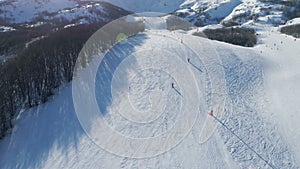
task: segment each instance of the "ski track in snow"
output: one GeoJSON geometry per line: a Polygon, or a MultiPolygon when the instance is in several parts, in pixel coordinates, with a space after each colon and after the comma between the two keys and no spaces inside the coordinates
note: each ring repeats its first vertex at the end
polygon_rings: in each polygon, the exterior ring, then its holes
{"type": "MultiPolygon", "coordinates": [[[[25,112],[14,128],[14,133],[1,141],[0,150],[5,155],[0,158],[0,168],[120,168],[245,168],[267,168],[268,166],[228,131],[219,125],[218,129],[206,143],[202,144],[198,143],[200,131],[208,112],[210,99],[208,99],[210,83],[205,69],[201,72],[190,65],[190,68],[194,74],[198,83],[205,83],[199,88],[205,98],[200,108],[200,114],[192,131],[177,147],[159,156],[145,159],[132,159],[113,155],[101,149],[90,140],[85,134],[77,121],[72,101],[71,85],[67,85],[60,94],[53,97],[54,99],[43,105],[25,112]]],[[[237,134],[257,152],[276,168],[297,168],[289,148],[278,133],[276,127],[263,117],[265,109],[264,104],[265,100],[263,83],[264,76],[259,55],[252,50],[216,42],[212,42],[219,54],[225,72],[226,84],[225,89],[228,93],[224,114],[220,114],[220,119],[237,134]]],[[[181,52],[184,48],[180,42],[180,35],[171,33],[167,31],[159,31],[161,35],[174,37],[173,41],[167,38],[160,39],[150,31],[139,39],[132,38],[133,48],[116,48],[121,56],[133,51],[145,48],[149,45],[160,48],[164,45],[169,44],[173,54],[181,57],[186,56],[181,52]],[[173,42],[177,39],[177,43],[173,42]]],[[[140,136],[153,135],[160,130],[155,131],[149,126],[141,130],[130,127],[125,123],[116,123],[121,126],[115,129],[127,135],[140,136]]],[[[137,108],[147,109],[144,101],[135,102],[137,108]]],[[[200,58],[191,55],[192,60],[197,60],[196,65],[203,68],[200,58]]],[[[198,37],[192,37],[185,39],[195,43],[201,42],[198,37]]],[[[135,95],[133,100],[143,100],[143,96],[135,95]]],[[[172,91],[170,96],[175,99],[181,99],[172,91]]],[[[158,80],[155,87],[166,87],[158,80]]],[[[166,125],[160,132],[166,132],[170,126],[166,125]]],[[[141,79],[132,84],[144,88],[138,84],[142,81],[141,79]]],[[[162,80],[168,80],[167,76],[163,75],[162,80]]],[[[156,71],[150,71],[152,77],[156,71]]],[[[112,120],[119,119],[108,116],[112,120]]],[[[109,97],[105,103],[109,103],[109,97]]],[[[171,109],[177,110],[176,106],[171,109]]]]}
{"type": "MultiPolygon", "coordinates": [[[[253,50],[244,49],[240,50],[229,50],[219,45],[216,49],[223,54],[222,60],[226,75],[228,94],[229,99],[226,104],[226,109],[222,121],[240,137],[253,149],[271,164],[275,168],[297,168],[295,161],[287,146],[283,141],[276,127],[269,123],[268,119],[264,119],[262,115],[266,109],[264,103],[266,102],[264,94],[264,84],[262,63],[259,55],[254,53],[253,50]]],[[[244,145],[224,129],[220,128],[220,135],[224,138],[224,142],[234,158],[240,164],[242,168],[252,168],[269,167],[268,165],[244,145]]]]}

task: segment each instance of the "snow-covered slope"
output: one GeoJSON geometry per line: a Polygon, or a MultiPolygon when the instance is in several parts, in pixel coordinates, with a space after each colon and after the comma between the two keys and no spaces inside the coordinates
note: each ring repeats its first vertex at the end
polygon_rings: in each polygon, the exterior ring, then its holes
{"type": "Polygon", "coordinates": [[[186,0],[145,0],[141,1],[137,0],[125,0],[127,1],[121,0],[102,0],[108,2],[123,8],[130,11],[138,13],[147,12],[152,12],[169,13],[174,11],[177,10],[179,5],[185,1],[186,0]]]}
{"type": "MultiPolygon", "coordinates": [[[[3,168],[12,168],[16,167],[25,168],[127,168],[176,168],[180,167],[189,168],[206,168],[222,166],[229,168],[236,166],[228,153],[222,145],[222,141],[218,135],[214,135],[210,142],[202,146],[198,143],[198,139],[201,127],[206,117],[207,104],[205,99],[207,78],[206,72],[200,72],[201,60],[180,42],[179,34],[174,34],[168,31],[153,32],[151,31],[132,38],[125,44],[118,45],[112,52],[107,54],[107,61],[99,67],[98,80],[96,80],[97,96],[99,107],[108,106],[105,117],[108,123],[118,132],[133,137],[148,137],[159,136],[170,131],[179,119],[185,120],[184,116],[189,112],[198,115],[198,108],[202,112],[200,120],[195,123],[196,129],[191,133],[175,148],[159,156],[140,160],[123,157],[108,153],[97,146],[85,133],[77,120],[72,99],[71,86],[67,85],[61,93],[53,98],[50,102],[24,113],[17,123],[11,138],[6,138],[0,146],[0,150],[5,154],[1,159],[0,164],[3,168]],[[167,103],[162,115],[154,124],[150,123],[146,125],[131,123],[111,111],[121,105],[117,101],[113,106],[105,105],[104,97],[110,97],[101,93],[107,93],[106,83],[111,83],[109,77],[116,69],[122,58],[126,63],[127,59],[137,59],[137,63],[133,67],[142,64],[153,63],[146,60],[151,56],[158,61],[156,67],[167,67],[171,70],[147,69],[137,74],[132,72],[134,76],[130,84],[130,97],[135,108],[142,111],[147,111],[149,104],[146,95],[153,98],[156,90],[165,97],[167,103]],[[187,100],[194,97],[196,88],[185,83],[183,77],[178,70],[186,70],[186,77],[190,77],[192,81],[203,82],[199,87],[201,99],[187,100]],[[189,53],[195,67],[186,63],[186,55],[189,53]],[[187,112],[181,112],[180,102],[185,105],[187,112]],[[36,130],[28,133],[27,130],[35,128],[34,126],[41,126],[36,130]],[[173,81],[177,91],[170,87],[173,81]],[[17,162],[13,159],[14,155],[19,157],[17,162]],[[152,51],[151,48],[155,48],[159,51],[152,51]],[[190,107],[187,102],[194,103],[190,107]],[[222,159],[225,155],[229,159],[222,159]],[[193,95],[188,98],[186,94],[193,95]],[[197,78],[193,79],[194,73],[197,78]],[[172,55],[168,51],[173,51],[172,55]],[[170,57],[167,61],[166,56],[170,57]],[[28,155],[32,158],[27,159],[28,155]],[[106,64],[110,67],[108,70],[106,64]],[[174,69],[179,67],[183,69],[174,69]],[[27,136],[26,140],[22,139],[27,136]]],[[[85,98],[82,102],[74,104],[86,105],[84,109],[90,109],[89,99],[85,98]]],[[[124,89],[125,82],[115,84],[117,92],[124,89]]],[[[82,72],[85,78],[89,76],[89,70],[82,72]]],[[[121,150],[131,150],[126,147],[117,147],[121,150]]],[[[203,40],[203,45],[210,47],[210,44],[203,40]]],[[[203,54],[209,48],[202,48],[203,54]]],[[[128,72],[128,64],[123,64],[128,72]]],[[[117,144],[113,140],[109,140],[113,144],[117,144]]],[[[126,110],[123,106],[120,110],[126,110]]]]}
{"type": "Polygon", "coordinates": [[[288,1],[273,1],[251,0],[226,0],[222,1],[216,0],[207,0],[203,1],[195,0],[188,0],[181,4],[180,8],[176,11],[176,15],[183,17],[199,26],[205,26],[205,25],[221,23],[226,26],[240,25],[252,21],[276,25],[284,24],[288,18],[286,15],[287,11],[293,11],[297,12],[292,5],[289,4],[288,1]]]}
{"type": "Polygon", "coordinates": [[[214,7],[208,9],[204,11],[208,16],[209,14],[210,19],[223,19],[224,16],[228,16],[236,6],[242,3],[240,0],[226,0],[228,1],[223,1],[214,7]]]}
{"type": "MultiPolygon", "coordinates": [[[[106,54],[102,63],[98,65],[100,58],[96,58],[87,68],[80,71],[78,75],[82,77],[84,81],[74,81],[62,87],[59,93],[49,99],[47,103],[28,110],[18,116],[11,134],[0,140],[0,168],[158,168],[280,168],[295,169],[300,167],[300,127],[298,122],[300,118],[299,95],[300,77],[299,40],[279,33],[279,28],[273,26],[285,23],[283,15],[283,5],[255,0],[146,0],[104,0],[109,3],[87,1],[83,2],[72,0],[16,0],[12,1],[0,1],[0,20],[20,24],[28,21],[27,27],[34,27],[50,20],[67,20],[65,28],[95,21],[106,22],[117,12],[128,12],[120,8],[135,12],[172,12],[197,25],[209,25],[209,26],[187,32],[166,30],[169,25],[165,22],[168,16],[160,18],[143,17],[127,17],[128,22],[140,21],[145,23],[146,31],[127,39],[121,34],[121,42],[106,54]],[[259,44],[253,48],[246,48],[209,40],[191,35],[196,31],[208,28],[221,28],[222,24],[227,26],[236,25],[254,28],[257,32],[259,44]],[[207,114],[212,109],[217,120],[207,114]],[[90,116],[88,112],[102,113],[90,116]],[[94,103],[99,109],[93,109],[94,103]],[[90,74],[91,70],[97,73],[90,74]]],[[[15,31],[14,27],[0,25],[0,32],[15,31]]],[[[299,24],[299,18],[287,21],[286,25],[299,24]]]]}
{"type": "Polygon", "coordinates": [[[6,1],[0,2],[0,21],[3,21],[13,23],[34,22],[53,19],[73,21],[79,23],[88,23],[97,20],[105,20],[106,14],[112,14],[109,5],[103,2],[115,5],[125,10],[137,13],[148,12],[174,13],[178,16],[182,17],[198,26],[202,26],[221,23],[227,26],[244,24],[250,21],[256,21],[278,25],[285,23],[287,18],[283,16],[283,11],[286,10],[286,6],[282,3],[274,1],[246,0],[175,0],[148,0],[144,1],[136,0],[110,0],[92,1],[70,0],[46,0],[29,0],[27,1],[15,0],[13,1],[6,1]]]}
{"type": "Polygon", "coordinates": [[[300,162],[300,145],[298,141],[300,138],[299,121],[300,117],[299,96],[300,75],[299,70],[300,60],[298,56],[300,41],[290,36],[280,34],[276,28],[270,28],[267,32],[263,33],[264,37],[262,39],[262,45],[257,46],[256,50],[262,51],[262,55],[264,60],[265,76],[264,80],[266,88],[265,92],[269,99],[267,101],[266,108],[268,112],[265,117],[272,119],[273,123],[277,124],[277,127],[281,134],[283,139],[287,142],[291,150],[294,154],[298,163],[300,162]]]}
{"type": "Polygon", "coordinates": [[[78,77],[82,77],[84,81],[75,81],[67,85],[47,103],[24,112],[17,120],[12,134],[0,141],[0,168],[146,168],[282,168],[297,168],[300,164],[299,144],[300,134],[293,126],[299,126],[298,98],[299,68],[298,50],[299,42],[290,37],[279,34],[277,30],[270,30],[258,24],[261,29],[261,44],[254,48],[245,48],[200,38],[183,31],[165,31],[161,18],[157,20],[144,18],[146,22],[153,21],[153,26],[148,26],[146,31],[130,38],[117,45],[105,55],[102,64],[98,65],[102,58],[97,58],[85,69],[77,73],[78,77]],[[216,132],[204,134],[210,136],[206,142],[200,141],[206,119],[210,119],[217,128],[216,132]],[[142,139],[157,139],[172,132],[174,128],[179,132],[163,141],[149,144],[139,144],[142,139]],[[215,114],[228,128],[218,123],[207,114],[211,109],[215,110],[215,114]],[[93,103],[97,105],[102,113],[101,116],[88,116],[87,112],[94,112],[93,103]],[[117,138],[128,138],[129,142],[120,142],[117,138]],[[97,78],[92,84],[88,83],[93,76],[97,78]],[[89,73],[96,70],[96,76],[89,73]],[[232,132],[244,141],[240,141],[232,132]],[[104,123],[97,123],[100,118],[104,123]],[[149,123],[135,121],[145,120],[149,123]],[[83,110],[83,115],[77,112],[83,110]],[[141,114],[134,114],[137,110],[141,114]],[[110,127],[105,128],[104,124],[110,127]],[[95,99],[90,97],[95,95],[95,99]]]}
{"type": "Polygon", "coordinates": [[[122,9],[108,3],[93,1],[87,1],[65,0],[51,0],[47,1],[39,0],[31,0],[25,1],[19,0],[10,1],[0,2],[0,14],[1,12],[0,20],[5,23],[29,23],[34,24],[41,23],[49,21],[53,21],[70,22],[73,24],[80,24],[98,22],[108,22],[118,11],[118,16],[126,11],[122,9]]]}
{"type": "Polygon", "coordinates": [[[6,18],[10,18],[8,19],[18,23],[21,22],[29,21],[36,17],[41,13],[45,11],[50,13],[55,12],[56,12],[65,8],[75,7],[76,6],[76,2],[71,0],[65,0],[61,1],[55,0],[48,1],[38,0],[33,0],[23,1],[16,0],[12,1],[8,1],[2,2],[1,7],[0,5],[1,13],[1,17],[6,18]]]}
{"type": "Polygon", "coordinates": [[[289,26],[290,25],[295,25],[300,24],[300,18],[295,18],[293,19],[286,22],[288,23],[284,24],[289,26]]]}
{"type": "Polygon", "coordinates": [[[222,22],[225,24],[230,25],[235,25],[247,23],[249,21],[254,21],[268,24],[272,24],[276,25],[285,23],[285,18],[283,15],[283,10],[285,6],[281,4],[271,3],[272,2],[251,1],[245,1],[245,2],[236,7],[231,14],[226,17],[222,22]]]}
{"type": "Polygon", "coordinates": [[[185,18],[191,22],[194,23],[199,26],[207,25],[212,24],[216,24],[218,23],[230,14],[238,5],[242,3],[242,1],[240,0],[227,0],[223,1],[215,0],[200,1],[196,0],[189,0],[182,4],[181,3],[180,9],[176,11],[177,15],[181,16],[185,18]]]}

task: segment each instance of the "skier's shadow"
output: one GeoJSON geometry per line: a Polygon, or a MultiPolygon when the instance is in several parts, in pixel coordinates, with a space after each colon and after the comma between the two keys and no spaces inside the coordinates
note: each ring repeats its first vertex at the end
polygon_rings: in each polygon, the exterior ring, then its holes
{"type": "Polygon", "coordinates": [[[202,69],[201,69],[195,65],[191,62],[188,63],[190,64],[196,69],[201,72],[203,72],[202,69]]]}
{"type": "Polygon", "coordinates": [[[178,90],[174,87],[172,87],[176,93],[180,95],[182,97],[183,96],[179,90],[178,90]]]}

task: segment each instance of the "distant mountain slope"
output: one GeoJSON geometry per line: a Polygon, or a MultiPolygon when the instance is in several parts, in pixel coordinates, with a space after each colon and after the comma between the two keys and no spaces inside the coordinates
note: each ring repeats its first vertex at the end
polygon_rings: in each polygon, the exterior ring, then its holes
{"type": "Polygon", "coordinates": [[[55,12],[57,12],[65,8],[71,8],[76,6],[76,2],[71,0],[41,0],[28,0],[24,1],[20,0],[14,0],[10,1],[5,1],[1,3],[0,4],[1,17],[2,19],[6,19],[10,22],[27,22],[34,19],[34,18],[39,16],[41,13],[46,11],[50,13],[55,12]]]}
{"type": "Polygon", "coordinates": [[[230,26],[246,24],[250,22],[256,21],[268,24],[278,25],[283,24],[288,20],[292,19],[296,17],[300,17],[300,1],[290,0],[281,1],[275,0],[222,0],[224,1],[216,0],[188,0],[181,4],[179,9],[174,13],[177,15],[184,18],[198,26],[203,26],[211,24],[216,24],[220,23],[226,26],[230,26]]]}
{"type": "Polygon", "coordinates": [[[203,26],[220,23],[226,26],[240,25],[254,21],[258,21],[278,25],[283,24],[287,21],[296,17],[300,17],[300,1],[288,0],[283,1],[271,0],[176,0],[147,0],[143,1],[137,0],[108,0],[94,1],[72,0],[27,0],[26,2],[21,0],[13,0],[9,1],[0,1],[0,23],[14,23],[34,22],[41,21],[58,20],[69,21],[73,24],[87,23],[106,19],[103,15],[107,14],[106,17],[115,13],[118,9],[111,9],[112,4],[128,11],[137,13],[146,12],[175,13],[174,14],[186,19],[197,26],[203,26]]]}
{"type": "Polygon", "coordinates": [[[196,0],[189,0],[182,4],[181,3],[180,9],[176,11],[176,15],[186,18],[188,20],[198,26],[202,26],[210,24],[217,24],[226,17],[233,11],[235,7],[236,7],[243,2],[240,0],[223,0],[225,1],[213,0],[202,1],[196,0]]]}
{"type": "Polygon", "coordinates": [[[26,1],[18,0],[11,1],[0,2],[0,24],[10,24],[29,23],[39,25],[43,24],[45,22],[57,22],[57,21],[75,24],[79,24],[99,22],[105,22],[109,21],[117,15],[121,15],[128,12],[120,8],[105,2],[89,1],[65,0],[30,0],[26,1]]]}
{"type": "Polygon", "coordinates": [[[145,12],[152,12],[169,13],[174,11],[178,9],[180,5],[181,4],[185,2],[187,0],[102,0],[108,2],[123,8],[130,11],[138,13],[145,12]]]}

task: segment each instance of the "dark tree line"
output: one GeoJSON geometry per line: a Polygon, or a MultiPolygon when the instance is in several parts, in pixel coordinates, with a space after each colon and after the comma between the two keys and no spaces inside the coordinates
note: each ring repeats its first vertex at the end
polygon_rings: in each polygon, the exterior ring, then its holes
{"type": "Polygon", "coordinates": [[[285,26],[280,29],[281,33],[285,33],[286,34],[291,35],[297,38],[300,38],[300,24],[297,24],[293,25],[285,26]]]}
{"type": "Polygon", "coordinates": [[[254,29],[243,28],[239,28],[229,27],[231,28],[227,28],[209,29],[205,29],[202,34],[202,32],[200,33],[194,33],[194,35],[199,36],[203,36],[203,33],[205,34],[207,38],[220,41],[225,42],[236,45],[248,47],[253,47],[257,42],[257,38],[254,29]]]}
{"type": "Polygon", "coordinates": [[[59,86],[63,83],[68,82],[72,79],[72,74],[77,56],[84,43],[100,26],[98,25],[87,25],[89,26],[81,25],[83,26],[74,27],[69,29],[65,29],[55,32],[50,33],[47,38],[42,39],[29,45],[29,47],[20,52],[13,58],[8,59],[4,62],[1,63],[0,72],[0,133],[0,138],[3,137],[8,130],[13,127],[13,119],[21,109],[35,106],[40,104],[46,102],[48,97],[53,94],[53,89],[59,86]]]}
{"type": "MultiPolygon", "coordinates": [[[[40,104],[46,102],[49,96],[53,95],[53,90],[58,87],[63,83],[71,81],[73,76],[73,72],[78,55],[86,41],[88,40],[93,33],[98,32],[93,36],[101,35],[101,40],[95,41],[94,49],[88,50],[90,57],[91,56],[100,50],[102,52],[106,50],[112,45],[116,43],[117,39],[118,33],[121,32],[129,36],[134,35],[145,30],[142,22],[134,23],[126,23],[124,19],[121,21],[117,21],[114,27],[103,27],[101,31],[96,31],[105,24],[97,24],[81,25],[49,33],[46,38],[44,38],[31,44],[14,58],[8,59],[4,62],[1,62],[0,69],[0,139],[4,137],[13,126],[13,119],[17,116],[21,109],[26,109],[40,104]]],[[[87,58],[87,62],[92,58],[87,58]]]]}

